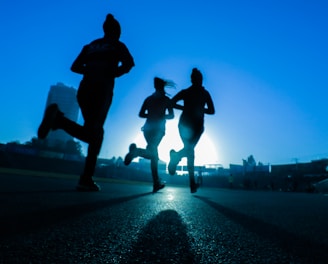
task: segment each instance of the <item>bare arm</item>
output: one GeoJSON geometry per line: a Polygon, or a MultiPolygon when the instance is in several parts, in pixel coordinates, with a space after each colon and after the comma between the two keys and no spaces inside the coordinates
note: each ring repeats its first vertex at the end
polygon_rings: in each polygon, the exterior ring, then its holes
{"type": "Polygon", "coordinates": [[[133,58],[126,46],[122,43],[122,48],[121,52],[122,54],[121,63],[117,70],[116,75],[116,77],[119,77],[129,72],[134,66],[135,65],[134,62],[133,58]]]}
{"type": "Polygon", "coordinates": [[[168,110],[168,114],[165,115],[165,118],[168,119],[173,119],[174,117],[174,112],[172,107],[170,106],[166,109],[168,110]]]}
{"type": "Polygon", "coordinates": [[[82,50],[78,56],[74,61],[71,67],[71,71],[80,74],[84,74],[85,72],[85,65],[84,61],[86,50],[86,46],[84,46],[82,50]]]}
{"type": "Polygon", "coordinates": [[[171,100],[171,107],[176,109],[183,110],[184,108],[184,106],[180,104],[177,104],[178,101],[182,100],[182,96],[181,92],[177,93],[171,100]]]}
{"type": "Polygon", "coordinates": [[[139,112],[139,117],[143,118],[147,118],[148,116],[148,112],[147,108],[148,109],[147,107],[146,100],[145,100],[139,112]]]}
{"type": "Polygon", "coordinates": [[[206,103],[207,107],[205,107],[204,112],[206,114],[208,114],[213,115],[215,112],[214,104],[212,99],[209,93],[208,94],[208,95],[206,99],[206,103]]]}

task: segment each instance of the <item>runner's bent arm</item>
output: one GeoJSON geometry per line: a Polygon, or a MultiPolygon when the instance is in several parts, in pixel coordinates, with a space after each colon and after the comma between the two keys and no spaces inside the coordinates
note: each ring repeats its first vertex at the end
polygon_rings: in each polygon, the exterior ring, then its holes
{"type": "Polygon", "coordinates": [[[85,58],[87,47],[88,46],[84,46],[82,50],[73,63],[71,67],[71,71],[80,74],[84,74],[85,72],[85,58]]]}
{"type": "Polygon", "coordinates": [[[204,109],[204,113],[207,114],[213,115],[215,112],[214,104],[212,99],[209,93],[207,91],[206,102],[207,108],[204,109]]]}
{"type": "Polygon", "coordinates": [[[173,119],[174,117],[174,113],[173,109],[171,105],[171,101],[169,98],[167,104],[168,105],[167,108],[168,114],[165,115],[165,119],[173,119]]]}
{"type": "Polygon", "coordinates": [[[120,64],[117,69],[116,76],[114,77],[119,77],[129,72],[135,64],[132,56],[129,51],[125,45],[126,44],[121,43],[121,49],[120,51],[122,55],[121,57],[120,64]]]}
{"type": "Polygon", "coordinates": [[[178,101],[183,100],[183,96],[182,91],[178,92],[171,100],[171,104],[172,108],[173,108],[177,109],[182,110],[184,109],[183,105],[177,104],[178,101]]]}
{"type": "Polygon", "coordinates": [[[147,108],[148,110],[147,103],[147,98],[143,103],[141,108],[139,112],[139,117],[143,118],[147,118],[148,117],[148,113],[147,108]]]}

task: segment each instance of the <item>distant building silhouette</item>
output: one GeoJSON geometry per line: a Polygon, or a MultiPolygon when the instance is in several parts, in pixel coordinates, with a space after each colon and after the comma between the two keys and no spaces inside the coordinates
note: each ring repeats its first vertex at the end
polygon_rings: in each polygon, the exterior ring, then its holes
{"type": "MultiPolygon", "coordinates": [[[[75,88],[66,86],[65,84],[59,82],[55,85],[51,85],[48,95],[47,101],[45,107],[47,108],[50,104],[57,103],[62,112],[66,115],[65,116],[73,121],[77,122],[79,112],[79,108],[76,97],[77,90],[75,88]]],[[[50,132],[47,139],[49,145],[55,145],[60,141],[64,143],[69,140],[73,140],[73,137],[71,136],[63,130],[55,130],[50,132]]]]}

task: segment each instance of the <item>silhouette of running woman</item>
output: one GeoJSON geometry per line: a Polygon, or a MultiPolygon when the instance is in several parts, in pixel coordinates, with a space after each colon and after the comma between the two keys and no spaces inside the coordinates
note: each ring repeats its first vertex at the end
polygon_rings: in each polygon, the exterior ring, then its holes
{"type": "Polygon", "coordinates": [[[142,157],[151,161],[151,169],[153,181],[153,192],[156,192],[166,186],[160,182],[158,172],[158,162],[159,158],[158,153],[158,147],[165,134],[165,129],[166,119],[174,119],[174,114],[169,97],[165,95],[165,86],[174,86],[173,82],[161,79],[162,78],[154,77],[154,86],[156,91],[151,95],[145,99],[139,113],[139,117],[147,119],[142,129],[147,145],[146,149],[137,148],[136,144],[132,143],[129,148],[129,153],[125,156],[124,163],[128,166],[135,157],[142,157]]]}
{"type": "Polygon", "coordinates": [[[180,137],[181,137],[184,147],[178,152],[172,149],[170,152],[170,160],[168,168],[170,174],[174,176],[178,164],[183,157],[187,157],[187,166],[189,175],[190,187],[191,193],[195,193],[199,186],[195,181],[194,168],[194,149],[200,138],[204,130],[204,114],[214,114],[215,112],[213,101],[208,91],[202,86],[203,78],[202,74],[197,68],[193,68],[191,75],[191,80],[192,84],[189,88],[182,90],[175,95],[171,100],[174,108],[182,110],[178,125],[180,137]],[[183,101],[183,106],[176,103],[181,100],[183,101]]]}
{"type": "Polygon", "coordinates": [[[84,125],[82,126],[66,118],[59,109],[57,104],[48,105],[38,130],[38,137],[42,139],[46,138],[50,130],[62,129],[74,137],[88,143],[88,151],[86,156],[84,169],[77,186],[77,191],[100,191],[100,186],[95,183],[92,178],[95,170],[97,159],[102,145],[104,132],[103,127],[108,112],[112,102],[113,93],[115,78],[119,77],[129,72],[134,65],[134,60],[125,44],[119,40],[121,33],[121,28],[119,23],[112,14],[108,14],[103,24],[104,37],[97,39],[86,45],[84,47],[71,66],[71,70],[76,73],[84,75],[80,83],[77,94],[77,99],[84,121],[84,125]]]}

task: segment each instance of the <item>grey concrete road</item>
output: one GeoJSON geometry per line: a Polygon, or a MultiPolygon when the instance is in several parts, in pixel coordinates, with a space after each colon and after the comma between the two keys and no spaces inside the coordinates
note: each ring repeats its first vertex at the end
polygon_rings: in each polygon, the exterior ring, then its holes
{"type": "Polygon", "coordinates": [[[261,192],[202,188],[195,194],[190,194],[188,186],[169,186],[155,194],[151,193],[152,188],[151,184],[116,183],[99,179],[102,191],[98,193],[81,193],[74,191],[78,178],[34,173],[14,173],[1,172],[0,177],[0,235],[0,263],[189,263],[328,263],[328,197],[320,194],[261,192]]]}

